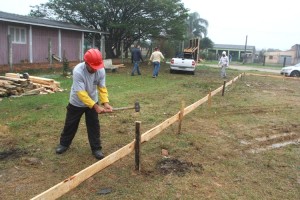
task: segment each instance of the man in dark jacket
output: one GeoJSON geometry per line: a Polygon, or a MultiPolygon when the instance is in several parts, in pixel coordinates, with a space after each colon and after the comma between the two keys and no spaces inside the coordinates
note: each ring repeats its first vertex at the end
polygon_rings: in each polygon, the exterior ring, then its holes
{"type": "Polygon", "coordinates": [[[132,49],[131,56],[132,63],[134,64],[133,67],[131,74],[131,76],[134,76],[135,71],[137,71],[137,74],[140,75],[141,75],[139,68],[139,62],[142,61],[143,63],[143,59],[141,53],[140,46],[138,45],[134,45],[136,46],[132,49]]]}

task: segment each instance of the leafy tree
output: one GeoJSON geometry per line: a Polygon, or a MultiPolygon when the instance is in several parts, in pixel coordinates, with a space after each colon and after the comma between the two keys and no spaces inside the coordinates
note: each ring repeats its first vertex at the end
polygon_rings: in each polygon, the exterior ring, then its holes
{"type": "Polygon", "coordinates": [[[186,22],[188,26],[188,34],[187,32],[188,38],[196,37],[198,37],[202,38],[207,36],[207,33],[208,21],[200,17],[199,13],[195,12],[191,13],[190,13],[186,22]]]}
{"type": "MultiPolygon", "coordinates": [[[[190,43],[190,39],[195,38],[205,38],[207,34],[208,21],[204,19],[200,18],[200,17],[199,13],[195,12],[191,13],[189,13],[188,17],[186,20],[186,31],[184,37],[184,42],[181,49],[189,47],[190,43]]],[[[200,44],[201,46],[201,41],[200,44]]]]}
{"type": "Polygon", "coordinates": [[[212,60],[216,57],[215,53],[209,52],[208,49],[213,48],[214,44],[210,38],[206,37],[200,40],[200,49],[201,49],[199,53],[200,58],[203,59],[212,60]]]}
{"type": "Polygon", "coordinates": [[[265,53],[268,51],[265,49],[263,49],[259,51],[258,60],[258,62],[264,62],[265,53]]]}
{"type": "Polygon", "coordinates": [[[206,38],[202,38],[200,41],[200,49],[206,49],[213,48],[214,44],[212,40],[208,37],[204,37],[206,38]]]}
{"type": "Polygon", "coordinates": [[[47,18],[65,21],[78,25],[108,33],[105,36],[107,41],[106,44],[106,52],[108,57],[118,57],[121,53],[122,42],[124,42],[124,49],[128,49],[135,41],[160,38],[167,38],[182,39],[185,32],[185,28],[183,25],[188,15],[187,10],[181,2],[180,0],[97,0],[48,0],[50,2],[36,6],[32,8],[30,15],[39,17],[43,16],[47,18]]]}

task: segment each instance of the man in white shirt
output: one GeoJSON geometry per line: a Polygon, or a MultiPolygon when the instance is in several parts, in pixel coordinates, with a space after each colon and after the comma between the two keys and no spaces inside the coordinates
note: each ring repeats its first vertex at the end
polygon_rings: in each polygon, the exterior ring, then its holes
{"type": "Polygon", "coordinates": [[[226,52],[224,51],[223,50],[222,55],[219,61],[218,66],[222,65],[221,66],[221,76],[222,78],[226,78],[226,67],[230,66],[229,65],[229,60],[227,56],[226,57],[226,52]]]}
{"type": "Polygon", "coordinates": [[[165,60],[163,59],[165,59],[162,53],[160,52],[158,47],[156,47],[155,46],[154,51],[151,55],[149,60],[152,61],[153,65],[154,68],[152,77],[155,78],[158,76],[158,71],[159,73],[161,59],[165,60]]]}

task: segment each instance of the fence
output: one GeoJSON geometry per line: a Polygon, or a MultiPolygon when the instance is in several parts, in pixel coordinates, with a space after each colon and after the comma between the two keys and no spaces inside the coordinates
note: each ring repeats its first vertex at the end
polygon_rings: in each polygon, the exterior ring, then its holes
{"type": "MultiPolygon", "coordinates": [[[[126,156],[135,150],[136,154],[135,156],[136,162],[135,169],[139,170],[139,159],[140,161],[139,152],[139,148],[140,144],[146,142],[150,140],[157,135],[174,123],[179,121],[179,127],[178,132],[180,132],[181,122],[184,116],[188,114],[198,107],[206,102],[210,105],[212,96],[213,96],[222,91],[222,97],[224,94],[225,88],[244,76],[246,75],[243,73],[226,83],[225,80],[223,85],[213,91],[209,92],[206,96],[192,104],[184,108],[184,104],[182,104],[181,110],[174,115],[155,127],[147,131],[140,136],[137,134],[136,135],[136,139],[109,155],[103,159],[86,168],[74,175],[66,179],[54,186],[40,194],[31,199],[33,200],[44,199],[55,199],[60,197],[71,190],[90,177],[117,161],[126,156]]],[[[136,122],[136,133],[141,129],[139,127],[141,122],[136,122]]],[[[250,74],[248,75],[267,76],[269,75],[250,74]]],[[[281,76],[275,76],[281,78],[281,76]]]]}

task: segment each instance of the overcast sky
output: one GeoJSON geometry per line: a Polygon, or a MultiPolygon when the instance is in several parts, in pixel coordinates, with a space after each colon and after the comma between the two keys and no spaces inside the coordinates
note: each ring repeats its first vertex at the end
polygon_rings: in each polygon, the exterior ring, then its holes
{"type": "Polygon", "coordinates": [[[187,8],[194,12],[194,11],[199,13],[201,18],[206,19],[209,23],[208,32],[208,36],[215,44],[228,44],[245,45],[246,37],[247,35],[247,44],[255,46],[258,49],[263,49],[274,48],[282,50],[288,50],[295,44],[300,44],[300,20],[298,0],[271,1],[267,0],[253,0],[249,1],[241,0],[227,0],[223,1],[219,0],[182,0],[187,8]]]}
{"type": "MultiPolygon", "coordinates": [[[[215,44],[226,44],[245,45],[247,35],[247,45],[255,46],[257,50],[272,48],[283,50],[288,50],[295,44],[300,44],[300,21],[298,0],[273,1],[263,0],[253,0],[249,1],[239,0],[227,0],[223,1],[219,0],[182,0],[186,8],[189,8],[191,12],[198,12],[201,18],[206,19],[209,23],[208,32],[208,36],[215,44]]],[[[42,3],[48,2],[48,0],[0,0],[0,10],[6,12],[24,15],[29,14],[30,10],[30,6],[38,5],[42,3]]]]}

